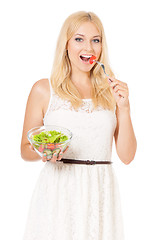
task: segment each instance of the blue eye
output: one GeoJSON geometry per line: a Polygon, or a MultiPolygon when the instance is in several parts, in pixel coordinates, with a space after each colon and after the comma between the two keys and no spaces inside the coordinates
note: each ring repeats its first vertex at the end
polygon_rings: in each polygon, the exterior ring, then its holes
{"type": "MultiPolygon", "coordinates": [[[[84,41],[82,40],[84,39],[77,37],[79,38],[75,38],[75,41],[80,42],[84,41]]],[[[101,41],[98,39],[93,39],[93,42],[98,43],[101,41]]]]}
{"type": "Polygon", "coordinates": [[[80,42],[84,39],[80,38],[76,38],[74,39],[78,42],[80,42]]]}
{"type": "Polygon", "coordinates": [[[99,39],[95,39],[93,40],[95,43],[99,43],[101,41],[99,39]]]}

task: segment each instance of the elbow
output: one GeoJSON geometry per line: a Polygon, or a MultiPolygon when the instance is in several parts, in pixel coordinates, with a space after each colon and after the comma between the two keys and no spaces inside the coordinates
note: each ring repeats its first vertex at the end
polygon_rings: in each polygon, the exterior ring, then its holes
{"type": "Polygon", "coordinates": [[[21,157],[24,161],[28,161],[28,158],[26,156],[26,149],[25,145],[21,144],[20,149],[20,153],[21,157]]]}
{"type": "Polygon", "coordinates": [[[134,159],[135,158],[136,150],[132,153],[131,154],[127,159],[125,159],[124,163],[125,165],[129,165],[134,159]]]}
{"type": "Polygon", "coordinates": [[[21,158],[25,161],[27,161],[27,160],[24,153],[22,149],[20,151],[21,158]]]}
{"type": "Polygon", "coordinates": [[[25,161],[29,160],[21,153],[21,158],[25,161]]]}
{"type": "Polygon", "coordinates": [[[122,159],[120,158],[122,162],[126,165],[129,165],[134,159],[135,158],[130,158],[122,159]]]}
{"type": "Polygon", "coordinates": [[[128,165],[134,160],[137,148],[137,141],[134,148],[135,149],[131,152],[129,152],[129,155],[128,153],[126,158],[124,157],[125,158],[120,158],[122,162],[126,165],[128,165]]]}
{"type": "Polygon", "coordinates": [[[23,152],[23,148],[21,143],[20,150],[20,155],[23,160],[25,160],[24,157],[23,152]]]}
{"type": "Polygon", "coordinates": [[[134,159],[127,158],[123,158],[119,157],[122,163],[126,164],[124,165],[129,165],[133,160],[134,159]]]}
{"type": "Polygon", "coordinates": [[[24,153],[23,152],[22,150],[20,154],[22,159],[27,162],[31,161],[32,160],[28,157],[29,156],[24,153]]]}
{"type": "Polygon", "coordinates": [[[27,144],[29,143],[21,145],[20,153],[21,157],[24,161],[30,162],[31,160],[31,162],[34,161],[40,160],[42,158],[39,156],[40,155],[36,153],[34,149],[30,144],[31,143],[27,144]]]}
{"type": "Polygon", "coordinates": [[[133,160],[133,159],[125,161],[124,162],[125,165],[129,165],[133,160]]]}

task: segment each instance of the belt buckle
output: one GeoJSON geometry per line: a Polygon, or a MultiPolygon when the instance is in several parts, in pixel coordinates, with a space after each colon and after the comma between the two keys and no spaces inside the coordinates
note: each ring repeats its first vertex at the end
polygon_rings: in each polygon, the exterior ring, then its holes
{"type": "Polygon", "coordinates": [[[87,160],[86,163],[87,164],[93,165],[97,163],[94,161],[87,160]]]}

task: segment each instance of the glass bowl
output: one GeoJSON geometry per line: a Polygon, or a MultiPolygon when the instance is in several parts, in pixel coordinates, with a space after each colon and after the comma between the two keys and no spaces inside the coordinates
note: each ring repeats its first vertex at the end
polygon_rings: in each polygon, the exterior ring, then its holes
{"type": "MultiPolygon", "coordinates": [[[[28,139],[31,144],[37,153],[42,157],[45,152],[47,156],[47,160],[50,160],[55,152],[57,153],[57,157],[60,151],[62,151],[63,152],[70,143],[72,137],[72,133],[67,129],[62,127],[51,125],[45,125],[43,126],[35,127],[29,130],[27,134],[28,139]],[[58,142],[51,143],[53,142],[48,142],[47,138],[43,141],[47,141],[46,142],[36,141],[33,138],[34,136],[39,134],[42,132],[48,134],[48,131],[56,131],[61,134],[67,136],[67,140],[58,143],[58,142]]],[[[57,139],[56,141],[58,141],[57,139]]]]}

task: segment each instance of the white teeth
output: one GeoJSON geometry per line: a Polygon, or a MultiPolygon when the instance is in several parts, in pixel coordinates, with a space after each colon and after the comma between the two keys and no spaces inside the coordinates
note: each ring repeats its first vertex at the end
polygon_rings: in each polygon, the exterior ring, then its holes
{"type": "Polygon", "coordinates": [[[91,55],[80,55],[83,57],[87,58],[91,58],[93,56],[91,55]]]}

